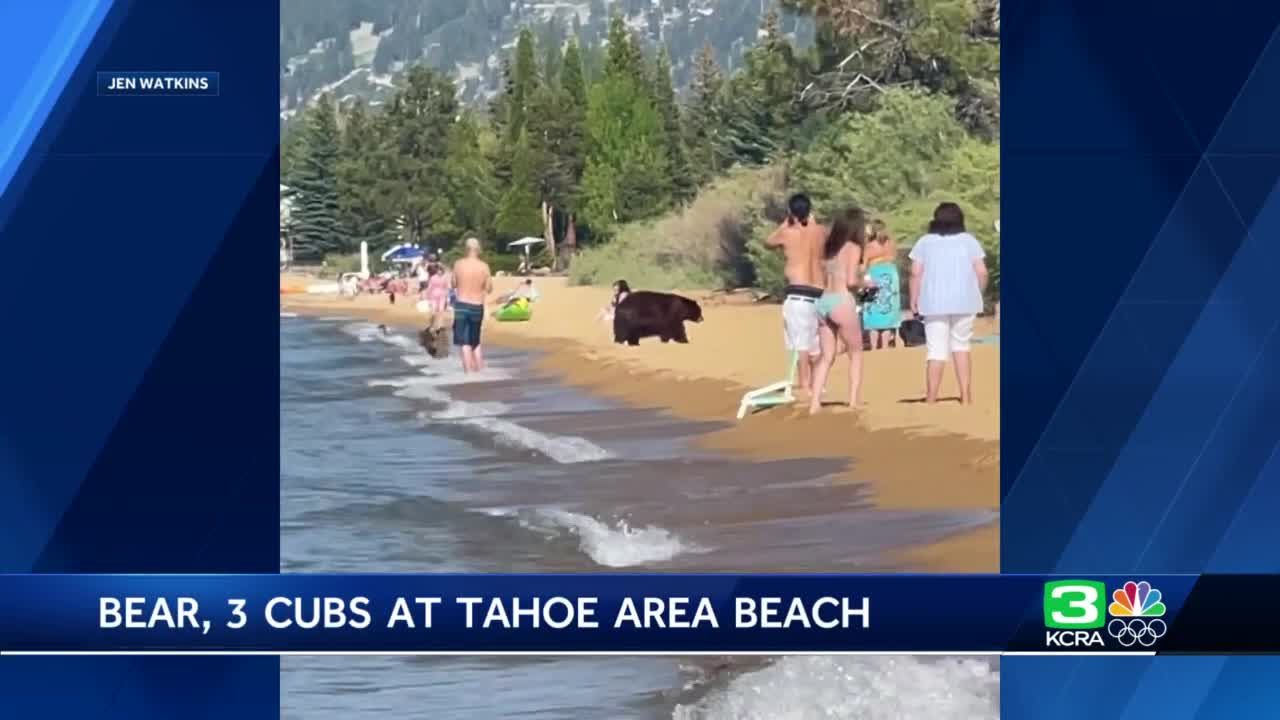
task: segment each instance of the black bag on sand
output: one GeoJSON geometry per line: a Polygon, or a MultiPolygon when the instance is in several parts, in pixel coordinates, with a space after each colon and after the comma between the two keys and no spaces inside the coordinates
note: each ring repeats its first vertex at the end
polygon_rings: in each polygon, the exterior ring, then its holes
{"type": "Polygon", "coordinates": [[[924,323],[920,316],[915,317],[902,322],[899,331],[899,335],[905,347],[918,347],[926,344],[926,337],[924,323]]]}

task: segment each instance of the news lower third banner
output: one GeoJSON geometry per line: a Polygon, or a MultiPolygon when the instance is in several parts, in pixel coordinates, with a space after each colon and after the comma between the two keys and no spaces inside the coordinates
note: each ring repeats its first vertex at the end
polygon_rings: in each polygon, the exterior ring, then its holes
{"type": "Polygon", "coordinates": [[[1171,575],[1067,577],[972,575],[761,576],[697,575],[0,575],[0,653],[461,653],[472,654],[651,653],[672,654],[797,653],[1280,653],[1280,577],[1171,575]]]}

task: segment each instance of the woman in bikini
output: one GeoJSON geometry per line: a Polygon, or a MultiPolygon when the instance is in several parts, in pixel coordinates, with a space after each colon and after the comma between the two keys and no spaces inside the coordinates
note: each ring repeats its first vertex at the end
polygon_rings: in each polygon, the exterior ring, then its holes
{"type": "Polygon", "coordinates": [[[861,316],[853,293],[861,282],[861,272],[866,230],[866,217],[860,209],[850,208],[842,213],[834,222],[823,249],[823,263],[825,279],[824,293],[815,305],[822,320],[820,327],[821,356],[815,368],[814,388],[810,405],[810,415],[820,411],[823,392],[836,358],[838,341],[842,341],[849,354],[849,404],[852,409],[861,404],[862,344],[861,316]]]}

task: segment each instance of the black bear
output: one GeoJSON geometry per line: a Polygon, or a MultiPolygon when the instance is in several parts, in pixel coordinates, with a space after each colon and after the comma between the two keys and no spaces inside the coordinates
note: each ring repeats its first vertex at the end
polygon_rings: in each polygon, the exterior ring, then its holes
{"type": "Polygon", "coordinates": [[[683,322],[703,322],[702,310],[697,302],[674,294],[648,291],[631,292],[617,307],[614,316],[614,337],[616,343],[636,346],[642,338],[657,336],[664,342],[689,343],[683,322]]]}
{"type": "Polygon", "coordinates": [[[449,328],[445,327],[434,328],[428,327],[419,332],[418,342],[432,359],[443,359],[449,357],[449,347],[451,338],[449,328]]]}

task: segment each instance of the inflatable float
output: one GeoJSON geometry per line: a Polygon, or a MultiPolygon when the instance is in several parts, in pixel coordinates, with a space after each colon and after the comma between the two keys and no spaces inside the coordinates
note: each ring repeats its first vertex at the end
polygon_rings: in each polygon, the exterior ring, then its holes
{"type": "Polygon", "coordinates": [[[500,322],[521,322],[530,321],[532,314],[532,305],[528,299],[520,298],[509,303],[498,309],[494,314],[494,319],[500,322]]]}

